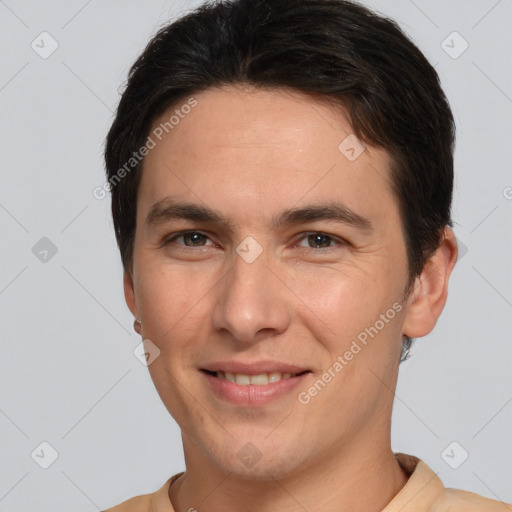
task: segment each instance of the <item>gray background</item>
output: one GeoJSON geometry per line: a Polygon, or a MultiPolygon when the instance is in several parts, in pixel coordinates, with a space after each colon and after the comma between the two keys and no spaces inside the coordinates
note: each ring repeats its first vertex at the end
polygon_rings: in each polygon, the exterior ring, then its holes
{"type": "MultiPolygon", "coordinates": [[[[0,1],[0,116],[1,163],[0,214],[2,243],[0,274],[1,347],[0,370],[0,511],[93,511],[106,508],[133,496],[156,491],[168,477],[185,468],[178,428],[159,399],[146,367],[132,353],[141,340],[132,330],[132,318],[123,300],[121,267],[109,213],[109,198],[97,201],[91,191],[104,183],[102,148],[127,70],[158,26],[199,2],[94,0],[42,1],[0,1]],[[46,30],[59,45],[53,54],[40,56],[51,49],[52,40],[39,34],[46,30]],[[59,456],[46,470],[39,466],[51,463],[52,449],[40,443],[48,442],[59,456]],[[53,252],[45,237],[58,249],[53,252]]],[[[458,127],[454,208],[455,232],[461,244],[461,256],[453,274],[447,306],[433,334],[416,341],[412,358],[402,365],[395,402],[392,437],[394,450],[415,454],[427,462],[446,484],[512,503],[512,379],[511,375],[512,285],[512,176],[509,157],[512,129],[512,74],[510,65],[512,1],[372,0],[367,4],[396,19],[436,66],[454,111],[458,127]]]]}

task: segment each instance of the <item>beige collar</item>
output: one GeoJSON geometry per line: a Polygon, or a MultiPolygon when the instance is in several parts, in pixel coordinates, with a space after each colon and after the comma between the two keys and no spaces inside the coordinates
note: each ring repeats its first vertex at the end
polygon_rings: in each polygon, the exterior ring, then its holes
{"type": "MultiPolygon", "coordinates": [[[[444,490],[444,485],[435,473],[423,462],[418,458],[414,456],[401,453],[395,453],[395,456],[401,466],[410,478],[406,484],[386,507],[382,512],[419,512],[425,510],[430,510],[435,501],[441,497],[444,490]]],[[[170,485],[185,473],[181,472],[168,479],[162,487],[155,493],[152,496],[150,508],[150,512],[175,512],[170,502],[168,492],[170,485]]]]}

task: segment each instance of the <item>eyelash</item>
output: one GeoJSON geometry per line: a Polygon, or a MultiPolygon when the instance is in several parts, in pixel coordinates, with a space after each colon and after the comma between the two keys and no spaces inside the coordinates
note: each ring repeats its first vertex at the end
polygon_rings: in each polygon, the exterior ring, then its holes
{"type": "MultiPolygon", "coordinates": [[[[335,244],[341,246],[348,245],[348,242],[336,236],[320,231],[309,231],[303,233],[301,238],[297,239],[300,241],[310,236],[318,235],[330,239],[335,244]]],[[[201,231],[190,230],[174,233],[165,239],[162,246],[167,246],[176,241],[175,240],[188,234],[198,234],[209,239],[211,238],[201,231]]],[[[299,247],[312,249],[316,252],[323,252],[332,250],[337,245],[330,245],[332,246],[319,248],[311,247],[305,247],[301,246],[299,247]]],[[[199,246],[187,246],[183,244],[178,244],[184,247],[195,249],[202,249],[208,246],[197,245],[199,246]]]]}

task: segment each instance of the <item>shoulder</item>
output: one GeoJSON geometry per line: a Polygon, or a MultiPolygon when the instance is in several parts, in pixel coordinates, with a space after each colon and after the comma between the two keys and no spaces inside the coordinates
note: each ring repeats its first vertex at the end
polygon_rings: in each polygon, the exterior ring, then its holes
{"type": "Polygon", "coordinates": [[[481,496],[474,493],[450,488],[445,488],[438,505],[435,508],[434,512],[448,511],[459,512],[512,512],[512,504],[508,504],[502,501],[499,501],[481,496]]]}
{"type": "Polygon", "coordinates": [[[401,453],[394,453],[401,466],[409,477],[407,482],[383,512],[417,512],[421,511],[438,512],[512,512],[512,504],[484,497],[474,493],[445,487],[436,473],[423,461],[417,457],[401,453]]]}
{"type": "Polygon", "coordinates": [[[153,512],[157,510],[161,512],[174,512],[172,505],[169,499],[168,492],[169,486],[181,476],[185,473],[181,472],[169,478],[156,492],[133,497],[113,507],[106,509],[100,512],[153,512]]]}

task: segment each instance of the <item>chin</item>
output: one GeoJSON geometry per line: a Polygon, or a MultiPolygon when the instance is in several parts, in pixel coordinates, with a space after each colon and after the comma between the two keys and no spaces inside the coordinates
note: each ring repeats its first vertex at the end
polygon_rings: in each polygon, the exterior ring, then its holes
{"type": "MultiPolygon", "coordinates": [[[[284,443],[273,443],[266,439],[268,432],[259,436],[252,436],[255,442],[234,440],[230,437],[225,448],[216,453],[210,450],[208,454],[213,465],[237,478],[255,481],[265,481],[286,478],[304,463],[301,456],[300,460],[297,452],[296,445],[284,443]]],[[[250,436],[244,436],[243,440],[252,438],[250,436]]]]}

